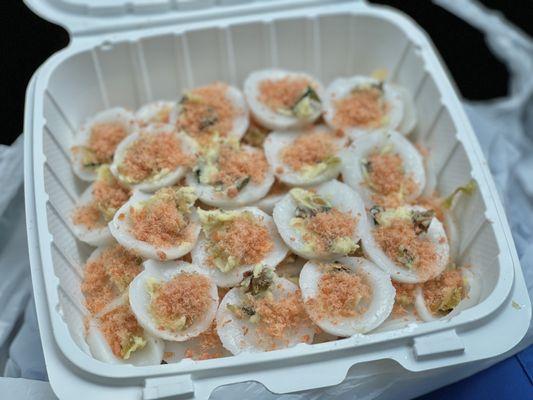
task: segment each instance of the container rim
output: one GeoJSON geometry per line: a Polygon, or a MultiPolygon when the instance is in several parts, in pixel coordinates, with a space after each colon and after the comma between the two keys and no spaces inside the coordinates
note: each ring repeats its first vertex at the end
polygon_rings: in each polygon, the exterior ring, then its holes
{"type": "Polygon", "coordinates": [[[98,35],[113,32],[122,32],[134,29],[212,20],[234,16],[250,15],[275,11],[286,11],[310,7],[328,3],[363,2],[367,0],[264,0],[258,1],[236,0],[141,0],[99,1],[95,2],[76,0],[23,0],[30,9],[42,18],[61,26],[67,30],[72,37],[98,35]]]}

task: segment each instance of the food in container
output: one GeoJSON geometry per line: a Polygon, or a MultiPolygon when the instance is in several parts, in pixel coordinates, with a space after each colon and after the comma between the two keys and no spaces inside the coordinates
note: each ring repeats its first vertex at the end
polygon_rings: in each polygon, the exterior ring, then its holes
{"type": "MultiPolygon", "coordinates": [[[[451,85],[428,40],[411,22],[397,13],[365,4],[331,4],[279,11],[272,9],[266,14],[232,14],[244,7],[264,7],[259,4],[224,6],[226,21],[216,18],[195,23],[194,29],[177,24],[167,25],[167,16],[152,14],[147,28],[141,7],[126,15],[118,8],[114,9],[119,18],[95,18],[64,11],[61,6],[47,9],[48,2],[27,1],[49,18],[65,24],[74,33],[72,45],[52,58],[40,69],[28,91],[26,122],[26,195],[32,269],[39,317],[43,344],[53,387],[60,397],[71,398],[75,390],[53,376],[69,374],[94,398],[107,398],[110,384],[118,395],[155,397],[164,390],[178,396],[208,397],[215,387],[251,378],[256,379],[276,393],[333,385],[340,381],[350,366],[364,361],[393,358],[410,370],[445,367],[453,363],[470,362],[503,353],[517,342],[528,325],[530,309],[509,230],[487,169],[483,162],[473,134],[451,85]],[[410,141],[428,148],[424,161],[431,166],[424,195],[445,196],[472,179],[476,180],[480,190],[455,202],[446,214],[454,215],[460,238],[452,253],[480,268],[483,287],[478,306],[448,320],[427,324],[413,324],[405,329],[374,335],[383,325],[368,333],[311,347],[303,344],[287,350],[202,361],[185,360],[177,365],[136,368],[102,364],[81,353],[89,351],[84,340],[83,307],[76,295],[80,281],[67,263],[82,265],[90,249],[74,240],[74,236],[65,225],[63,210],[69,210],[84,188],[69,168],[68,153],[73,129],[87,116],[117,104],[137,109],[141,102],[159,98],[172,98],[186,87],[194,87],[222,79],[237,85],[254,69],[273,64],[282,68],[308,69],[326,84],[344,74],[364,74],[381,67],[391,72],[389,85],[400,84],[413,96],[418,116],[414,130],[398,126],[400,134],[411,130],[410,141]],[[284,377],[290,377],[308,367],[315,379],[306,381],[279,378],[268,365],[283,365],[284,377]],[[510,322],[517,328],[500,336],[493,346],[480,350],[476,343],[498,332],[510,322]],[[387,342],[387,354],[380,352],[378,342],[387,342]],[[109,33],[108,20],[121,32],[109,33]],[[313,373],[324,368],[326,359],[329,374],[313,373]],[[72,76],[85,78],[74,83],[72,76]]],[[[247,136],[245,144],[259,147],[263,134],[247,136]]],[[[196,11],[175,13],[176,20],[187,21],[196,11]]],[[[316,333],[312,341],[334,340],[337,336],[316,333]]],[[[431,209],[427,202],[417,199],[413,203],[431,209]]],[[[451,245],[459,236],[446,232],[451,245]]],[[[101,5],[93,5],[97,11],[104,11],[101,5]]]]}

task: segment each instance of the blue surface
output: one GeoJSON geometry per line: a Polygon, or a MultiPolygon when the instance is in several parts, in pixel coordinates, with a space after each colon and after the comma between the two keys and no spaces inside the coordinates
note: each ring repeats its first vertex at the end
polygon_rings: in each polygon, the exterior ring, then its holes
{"type": "Polygon", "coordinates": [[[481,372],[463,380],[420,397],[416,400],[449,400],[476,399],[491,400],[508,399],[512,400],[533,399],[533,344],[516,355],[501,362],[481,372]]]}

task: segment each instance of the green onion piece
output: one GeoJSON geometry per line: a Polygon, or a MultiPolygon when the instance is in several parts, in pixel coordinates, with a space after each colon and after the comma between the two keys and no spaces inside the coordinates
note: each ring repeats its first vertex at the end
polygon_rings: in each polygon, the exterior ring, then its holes
{"type": "Polygon", "coordinates": [[[476,188],[476,183],[474,180],[470,180],[466,185],[456,188],[448,197],[443,200],[442,205],[445,209],[450,209],[456,196],[461,192],[467,195],[472,195],[474,192],[476,188]]]}

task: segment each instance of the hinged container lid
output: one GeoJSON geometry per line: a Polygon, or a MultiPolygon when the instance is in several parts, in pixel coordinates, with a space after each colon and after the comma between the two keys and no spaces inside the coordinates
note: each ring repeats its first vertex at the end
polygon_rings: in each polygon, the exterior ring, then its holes
{"type": "Polygon", "coordinates": [[[266,12],[287,10],[328,3],[354,2],[362,0],[24,0],[33,11],[46,20],[62,26],[69,31],[71,36],[86,36],[174,24],[207,20],[238,15],[257,14],[266,12]]]}

